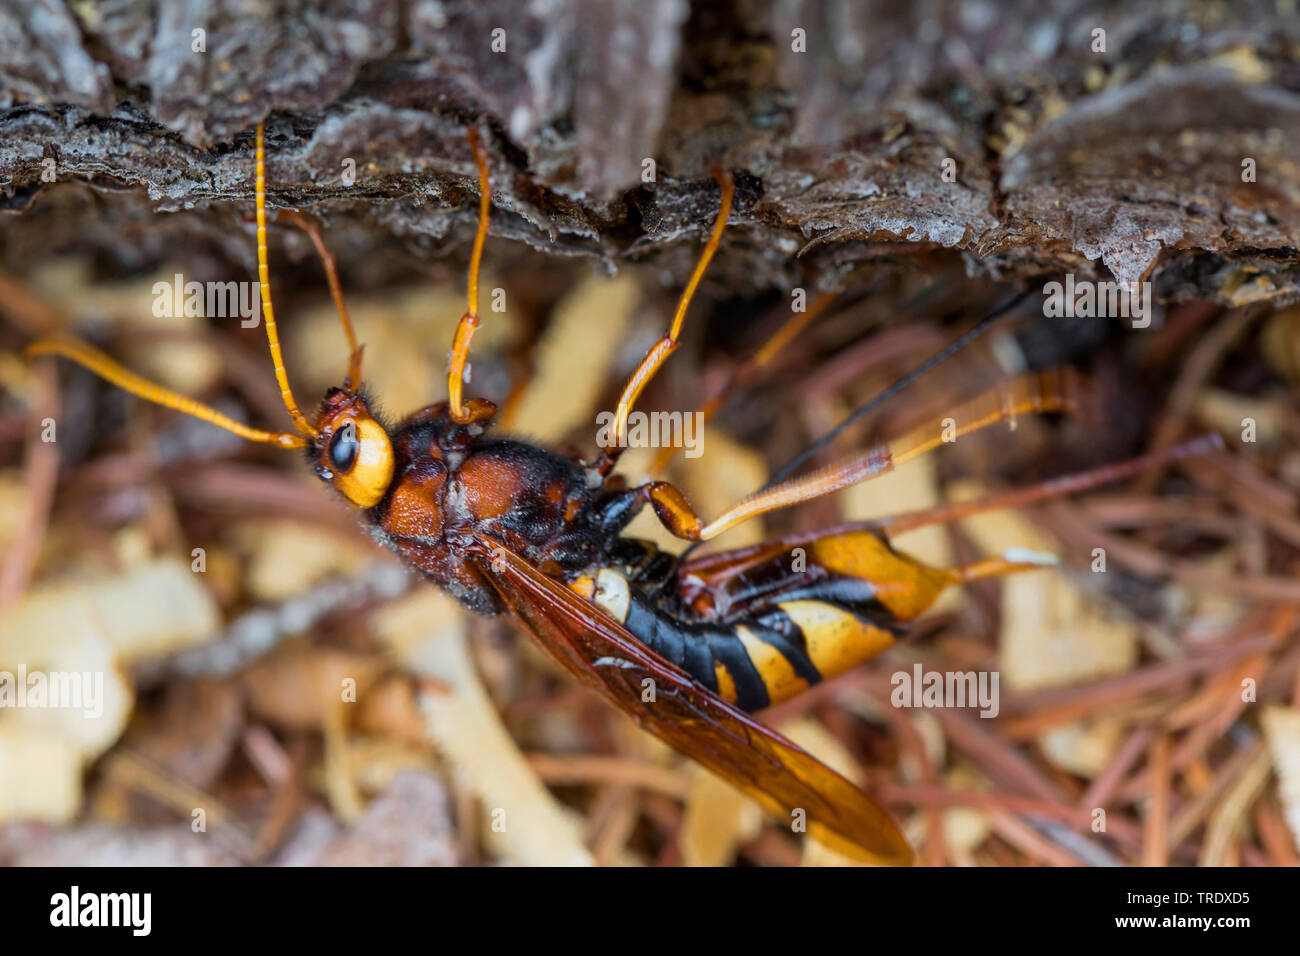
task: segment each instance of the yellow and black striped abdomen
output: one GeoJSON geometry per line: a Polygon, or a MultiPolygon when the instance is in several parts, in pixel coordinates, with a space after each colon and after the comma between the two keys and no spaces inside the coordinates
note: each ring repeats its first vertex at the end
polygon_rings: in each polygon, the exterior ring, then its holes
{"type": "Polygon", "coordinates": [[[878,598],[874,586],[865,580],[831,574],[820,568],[813,574],[786,572],[778,587],[759,574],[745,576],[745,587],[752,589],[728,612],[709,619],[692,619],[657,606],[620,572],[609,568],[573,583],[574,588],[604,608],[642,642],[724,698],[751,712],[788,699],[814,684],[870,658],[894,642],[906,627],[878,598]]]}

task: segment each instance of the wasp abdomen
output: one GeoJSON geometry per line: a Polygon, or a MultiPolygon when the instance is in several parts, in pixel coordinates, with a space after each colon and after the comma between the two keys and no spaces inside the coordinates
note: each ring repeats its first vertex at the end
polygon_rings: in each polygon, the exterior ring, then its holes
{"type": "Polygon", "coordinates": [[[719,695],[749,712],[786,700],[827,677],[833,676],[880,652],[894,642],[902,627],[877,600],[866,582],[834,577],[803,583],[767,603],[750,604],[742,614],[718,620],[691,620],[654,602],[622,570],[607,568],[574,582],[573,587],[606,610],[644,644],[719,695]]]}

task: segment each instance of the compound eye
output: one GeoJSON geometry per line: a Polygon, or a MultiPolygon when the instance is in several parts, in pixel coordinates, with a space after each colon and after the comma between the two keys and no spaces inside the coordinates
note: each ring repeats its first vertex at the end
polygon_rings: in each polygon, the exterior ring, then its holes
{"type": "Polygon", "coordinates": [[[354,464],[360,447],[357,435],[357,430],[354,422],[348,422],[336,431],[330,442],[328,454],[332,468],[339,474],[346,474],[351,470],[354,464]]]}

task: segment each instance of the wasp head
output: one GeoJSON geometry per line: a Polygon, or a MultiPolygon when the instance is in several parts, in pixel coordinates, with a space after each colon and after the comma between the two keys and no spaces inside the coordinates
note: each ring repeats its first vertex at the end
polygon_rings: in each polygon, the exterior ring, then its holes
{"type": "Polygon", "coordinates": [[[316,425],[318,433],[308,448],[309,458],[318,476],[335,487],[351,504],[360,509],[372,508],[382,500],[392,483],[394,472],[394,453],[388,429],[372,414],[365,396],[334,387],[327,392],[319,413],[316,425]]]}

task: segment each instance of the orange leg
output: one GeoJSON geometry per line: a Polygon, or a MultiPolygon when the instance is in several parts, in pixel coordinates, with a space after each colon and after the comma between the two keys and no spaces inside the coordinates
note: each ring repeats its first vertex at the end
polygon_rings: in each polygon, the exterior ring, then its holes
{"type": "Polygon", "coordinates": [[[993,390],[969,402],[891,442],[877,446],[845,462],[820,469],[804,477],[778,484],[748,497],[714,521],[705,524],[675,487],[660,481],[641,486],[640,492],[650,501],[663,525],[680,538],[702,542],[761,514],[785,508],[838,491],[880,475],[943,444],[1002,421],[1014,421],[1019,414],[1073,411],[1076,406],[1069,370],[1052,370],[1024,376],[993,390]]]}
{"type": "Polygon", "coordinates": [[[601,449],[601,457],[596,466],[600,474],[607,475],[613,468],[626,443],[628,418],[638,397],[662,365],[678,346],[686,312],[707,267],[718,247],[729,215],[734,194],[734,180],[730,173],[719,171],[715,176],[722,193],[719,213],[708,241],[680,299],[668,334],[651,347],[629,379],[620,397],[610,443],[601,449]]]}
{"type": "Polygon", "coordinates": [[[769,480],[766,487],[775,485],[789,477],[854,423],[908,387],[914,382],[959,352],[988,331],[1003,318],[1011,314],[1034,293],[1028,289],[1013,296],[992,311],[966,332],[864,404],[859,406],[832,429],[823,435],[778,470],[769,480]]]}
{"type": "MultiPolygon", "coordinates": [[[[1146,470],[1223,450],[1225,444],[1217,433],[1208,433],[1174,446],[1133,458],[1054,478],[1032,485],[1000,492],[975,500],[862,521],[849,522],[833,527],[769,538],[758,545],[696,557],[679,565],[679,575],[694,582],[693,587],[711,589],[757,564],[788,553],[790,549],[838,539],[850,539],[857,533],[866,532],[873,535],[883,532],[892,537],[917,528],[946,523],[994,510],[1023,507],[1040,501],[1077,493],[1126,479],[1146,470]]],[[[958,580],[972,580],[998,573],[998,565],[978,561],[953,571],[958,580]]],[[[1002,558],[1029,557],[1026,553],[1013,551],[1002,558]]],[[[671,501],[671,493],[660,492],[660,497],[671,501]]],[[[1029,563],[1042,563],[1036,558],[1029,563]]]]}
{"type": "Polygon", "coordinates": [[[472,249],[467,286],[467,310],[459,322],[453,338],[452,355],[448,378],[448,391],[450,415],[454,421],[464,424],[473,419],[473,413],[462,401],[462,391],[473,334],[479,324],[478,307],[479,300],[478,291],[480,264],[490,221],[491,191],[487,154],[480,141],[477,128],[471,127],[469,131],[469,141],[479,173],[480,200],[479,221],[472,249]]]}
{"type": "MultiPolygon", "coordinates": [[[[838,293],[821,293],[804,312],[794,313],[756,353],[749,361],[739,366],[726,382],[699,410],[703,423],[709,421],[727,399],[738,389],[750,383],[822,313],[838,298],[838,293]]],[[[648,469],[650,475],[656,475],[662,472],[679,449],[670,445],[659,450],[648,469]]]]}
{"type": "Polygon", "coordinates": [[[1222,439],[1217,433],[1211,433],[1139,457],[1044,481],[1030,486],[1012,489],[972,501],[926,509],[875,519],[869,523],[872,527],[888,532],[891,536],[929,525],[946,523],[988,511],[1022,507],[1047,499],[1076,493],[1124,479],[1145,471],[1162,467],[1176,461],[1208,454],[1224,447],[1222,439]]]}

